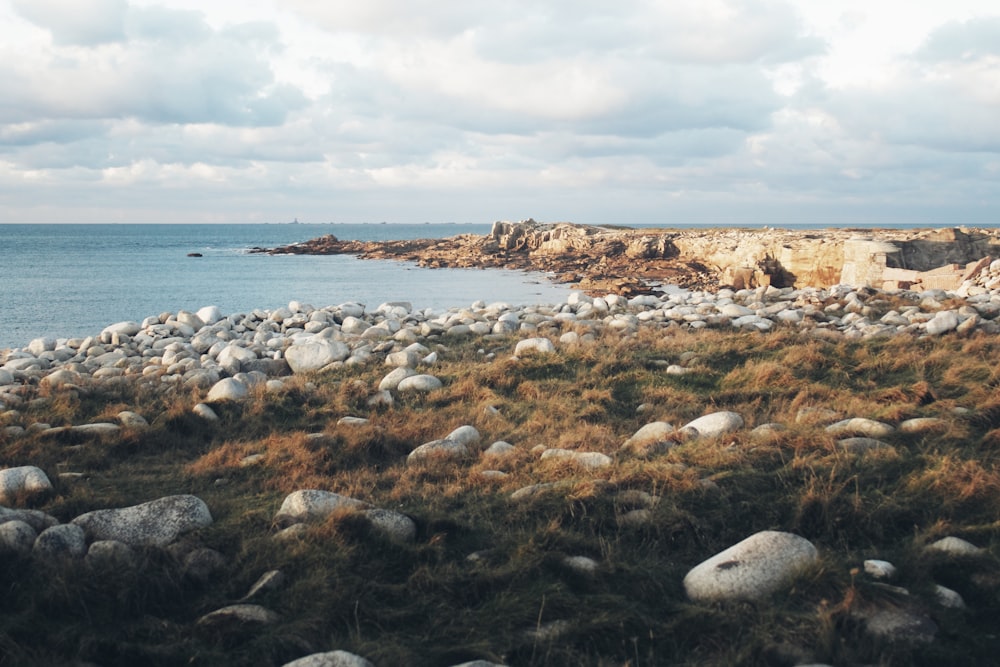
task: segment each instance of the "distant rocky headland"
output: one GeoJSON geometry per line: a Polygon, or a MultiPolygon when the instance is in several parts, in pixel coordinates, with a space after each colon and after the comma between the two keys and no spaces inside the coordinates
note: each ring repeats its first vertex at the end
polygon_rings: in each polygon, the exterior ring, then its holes
{"type": "Polygon", "coordinates": [[[569,283],[592,295],[615,294],[626,296],[657,293],[665,283],[693,289],[746,289],[764,286],[828,288],[835,285],[921,291],[931,289],[953,290],[974,279],[1000,254],[1000,230],[959,228],[927,229],[825,229],[819,230],[751,229],[662,229],[591,226],[563,222],[544,224],[530,219],[518,222],[495,221],[488,235],[463,234],[448,238],[395,241],[341,241],[331,234],[298,244],[254,251],[278,254],[352,254],[365,259],[410,260],[428,268],[461,267],[501,268],[549,272],[557,282],[569,283]]]}

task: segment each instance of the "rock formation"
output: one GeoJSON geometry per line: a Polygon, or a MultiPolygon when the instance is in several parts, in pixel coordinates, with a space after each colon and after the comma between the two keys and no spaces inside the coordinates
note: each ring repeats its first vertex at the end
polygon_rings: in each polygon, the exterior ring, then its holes
{"type": "Polygon", "coordinates": [[[954,289],[977,276],[1000,252],[1000,232],[993,230],[942,229],[938,230],[872,230],[842,229],[808,230],[695,228],[689,229],[637,229],[564,223],[542,224],[529,219],[521,222],[497,221],[487,236],[466,234],[444,239],[375,242],[341,241],[331,235],[266,252],[301,254],[355,254],[362,258],[409,260],[426,267],[494,267],[551,272],[557,281],[573,283],[588,293],[632,295],[654,292],[665,283],[691,288],[828,287],[839,284],[884,289],[954,289]]]}

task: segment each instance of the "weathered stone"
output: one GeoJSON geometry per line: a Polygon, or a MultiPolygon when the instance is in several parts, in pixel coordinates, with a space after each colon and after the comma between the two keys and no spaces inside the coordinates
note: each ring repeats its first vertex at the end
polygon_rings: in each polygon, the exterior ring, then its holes
{"type": "Polygon", "coordinates": [[[339,650],[329,652],[312,654],[284,664],[282,667],[375,667],[373,663],[355,654],[339,650]]]}
{"type": "Polygon", "coordinates": [[[891,450],[892,446],[880,440],[867,437],[854,437],[838,440],[837,444],[839,448],[850,453],[854,453],[858,454],[878,450],[891,450]]]}
{"type": "Polygon", "coordinates": [[[243,597],[241,601],[248,600],[263,592],[275,590],[284,584],[286,577],[280,570],[270,570],[262,575],[251,587],[247,594],[243,597]]]}
{"type": "Polygon", "coordinates": [[[887,561],[875,559],[864,560],[863,566],[866,573],[878,579],[891,579],[896,575],[897,569],[893,564],[887,561]]]}
{"type": "Polygon", "coordinates": [[[34,556],[48,559],[69,558],[82,558],[86,552],[86,544],[84,532],[80,527],[72,524],[62,524],[45,529],[40,533],[34,542],[32,552],[34,556]]]}
{"type": "Polygon", "coordinates": [[[610,466],[613,462],[613,459],[605,454],[597,452],[582,452],[558,448],[550,448],[543,451],[540,458],[543,460],[552,459],[568,460],[585,468],[592,469],[610,466]]]}
{"type": "Polygon", "coordinates": [[[302,373],[320,370],[329,364],[347,359],[350,355],[350,348],[345,344],[338,341],[323,340],[321,339],[291,346],[285,352],[285,359],[294,373],[302,373]]]}
{"type": "Polygon", "coordinates": [[[364,509],[370,506],[361,501],[332,492],[320,490],[298,490],[286,496],[275,518],[288,519],[302,521],[324,518],[334,511],[341,509],[364,509]]]}
{"type": "Polygon", "coordinates": [[[199,417],[207,421],[214,422],[219,420],[219,417],[211,407],[203,403],[198,403],[193,407],[192,412],[199,417]]]}
{"type": "Polygon", "coordinates": [[[26,522],[18,520],[13,520],[0,524],[0,554],[13,554],[23,556],[31,553],[33,545],[37,537],[37,533],[34,528],[26,522]]]}
{"type": "Polygon", "coordinates": [[[959,326],[959,320],[958,316],[954,311],[947,310],[937,312],[934,317],[925,324],[925,329],[928,334],[933,335],[939,335],[955,329],[959,326]]]}
{"type": "Polygon", "coordinates": [[[915,612],[904,607],[888,607],[869,612],[864,615],[866,630],[873,635],[893,642],[916,643],[928,643],[932,641],[938,630],[937,626],[927,616],[915,612]]]}
{"type": "Polygon", "coordinates": [[[662,421],[655,421],[643,426],[624,442],[622,449],[640,455],[647,455],[664,452],[675,443],[676,434],[672,425],[662,421]]]}
{"type": "Polygon", "coordinates": [[[425,374],[419,374],[410,376],[403,379],[397,384],[397,390],[401,392],[429,392],[443,387],[443,383],[436,376],[425,374]]]}
{"type": "Polygon", "coordinates": [[[555,348],[550,339],[542,337],[522,339],[515,345],[514,356],[521,356],[532,353],[541,354],[549,354],[555,352],[555,348]]]}
{"type": "Polygon", "coordinates": [[[479,443],[481,436],[479,432],[474,426],[468,425],[463,425],[455,429],[444,438],[448,440],[468,445],[474,445],[479,443]]]}
{"type": "Polygon", "coordinates": [[[954,556],[966,556],[982,554],[985,550],[976,546],[965,540],[952,536],[948,536],[928,545],[924,549],[925,553],[935,553],[946,554],[954,556]]]}
{"type": "Polygon", "coordinates": [[[834,423],[829,425],[825,428],[826,432],[832,435],[838,435],[855,434],[867,436],[871,438],[880,438],[888,436],[895,432],[895,428],[889,424],[871,419],[863,418],[851,418],[834,423]]]}
{"type": "Polygon", "coordinates": [[[227,631],[250,625],[269,625],[277,622],[281,618],[278,614],[259,605],[249,604],[236,604],[227,606],[209,613],[201,617],[197,621],[198,626],[210,628],[216,631],[227,631]]]}
{"type": "Polygon", "coordinates": [[[399,512],[383,509],[365,509],[363,514],[373,526],[392,540],[400,542],[412,542],[416,539],[417,528],[415,523],[407,516],[399,512]]]}
{"type": "Polygon", "coordinates": [[[82,528],[89,538],[97,540],[116,540],[131,546],[167,546],[180,535],[209,525],[213,522],[209,509],[202,500],[192,495],[169,496],[130,507],[92,511],[75,518],[72,523],[82,528]]]}
{"type": "Polygon", "coordinates": [[[816,548],[806,539],[790,533],[774,531],[762,531],[719,553],[695,567],[684,578],[685,591],[692,600],[704,602],[736,599],[759,600],[787,585],[800,571],[818,560],[816,548]]]}
{"type": "Polygon", "coordinates": [[[496,441],[489,446],[483,453],[484,455],[493,456],[507,456],[517,451],[513,444],[503,441],[496,441]]]}
{"type": "Polygon", "coordinates": [[[22,466],[0,470],[0,503],[11,504],[21,496],[31,496],[50,491],[52,487],[51,483],[44,471],[34,466],[22,466]]]}
{"type": "Polygon", "coordinates": [[[148,427],[149,425],[146,419],[137,413],[130,411],[122,411],[117,414],[117,418],[123,427],[135,429],[143,429],[148,427]]]}
{"type": "Polygon", "coordinates": [[[463,443],[445,439],[441,439],[422,444],[411,451],[407,458],[407,463],[414,463],[428,460],[464,458],[470,455],[468,447],[463,443]]]}
{"type": "Polygon", "coordinates": [[[135,553],[129,545],[116,540],[97,540],[92,543],[86,553],[85,561],[90,567],[113,569],[126,569],[135,565],[135,553]]]}
{"type": "Polygon", "coordinates": [[[903,421],[899,425],[899,431],[903,433],[913,434],[926,433],[937,433],[946,431],[950,426],[948,421],[938,418],[927,417],[925,418],[915,418],[903,421]]]}
{"type": "Polygon", "coordinates": [[[697,418],[686,425],[680,430],[689,436],[709,438],[720,436],[744,427],[744,419],[738,413],[727,411],[720,411],[697,418]]]}

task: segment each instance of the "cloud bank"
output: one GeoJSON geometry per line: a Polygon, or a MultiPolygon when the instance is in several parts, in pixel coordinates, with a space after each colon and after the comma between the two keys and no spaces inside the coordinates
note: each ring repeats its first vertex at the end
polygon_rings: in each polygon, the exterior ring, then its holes
{"type": "Polygon", "coordinates": [[[956,0],[932,11],[894,2],[740,0],[480,2],[302,0],[210,3],[131,0],[0,0],[0,222],[66,222],[443,221],[476,222],[523,217],[596,223],[690,224],[904,222],[935,225],[1000,223],[1000,26],[1000,11],[979,0],[956,0]]]}

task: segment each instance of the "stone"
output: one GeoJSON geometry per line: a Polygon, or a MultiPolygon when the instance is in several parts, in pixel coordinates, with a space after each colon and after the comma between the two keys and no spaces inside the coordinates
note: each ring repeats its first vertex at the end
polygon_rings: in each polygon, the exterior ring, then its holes
{"type": "Polygon", "coordinates": [[[277,622],[280,618],[278,614],[259,605],[249,604],[237,604],[224,607],[204,615],[197,620],[197,625],[219,631],[231,630],[235,627],[250,625],[269,625],[277,622]]]}
{"type": "Polygon", "coordinates": [[[75,433],[95,436],[108,435],[115,435],[119,433],[121,429],[120,425],[112,423],[92,423],[73,426],[70,430],[75,433]]]}
{"type": "Polygon", "coordinates": [[[513,454],[516,450],[515,446],[505,441],[496,441],[489,446],[483,453],[484,455],[493,456],[507,456],[513,454]]]}
{"type": "Polygon", "coordinates": [[[681,430],[690,436],[707,438],[718,437],[727,433],[741,429],[744,425],[744,420],[738,413],[727,411],[720,411],[697,418],[685,425],[681,430]]]}
{"type": "Polygon", "coordinates": [[[12,521],[21,521],[31,526],[37,533],[60,523],[56,518],[38,510],[12,509],[0,507],[0,525],[12,521]]]}
{"type": "Polygon", "coordinates": [[[22,466],[0,470],[0,503],[11,504],[23,496],[32,496],[50,491],[52,487],[51,483],[44,471],[34,466],[22,466]]]}
{"type": "Polygon", "coordinates": [[[445,439],[441,439],[425,443],[412,450],[406,459],[408,463],[422,462],[428,460],[452,459],[463,458],[469,456],[470,452],[467,446],[463,443],[445,439]]]}
{"type": "Polygon", "coordinates": [[[942,310],[935,314],[933,318],[924,325],[927,333],[931,335],[939,335],[955,329],[959,326],[959,320],[958,316],[954,311],[946,310],[942,310]]]}
{"type": "Polygon", "coordinates": [[[463,425],[453,430],[445,439],[461,443],[467,445],[473,445],[478,444],[481,439],[480,433],[474,426],[468,425],[463,425]]]}
{"type": "Polygon", "coordinates": [[[599,563],[594,559],[584,556],[567,556],[562,559],[563,565],[580,574],[591,576],[595,575],[599,568],[599,563]]]}
{"type": "Polygon", "coordinates": [[[760,600],[789,584],[800,571],[818,561],[818,552],[811,542],[794,534],[776,531],[763,531],[753,535],[699,564],[686,575],[683,582],[688,598],[698,602],[710,602],[726,600],[760,600]]]}
{"type": "Polygon", "coordinates": [[[407,377],[400,381],[396,389],[401,392],[429,392],[443,387],[443,383],[436,376],[425,374],[420,374],[407,377]]]}
{"type": "Polygon", "coordinates": [[[243,601],[253,598],[259,594],[267,591],[276,590],[284,584],[286,577],[280,570],[270,570],[262,575],[251,587],[247,594],[240,600],[243,601]]]}
{"type": "Polygon", "coordinates": [[[871,419],[863,418],[853,418],[842,420],[829,425],[824,430],[831,435],[836,435],[855,434],[867,436],[871,438],[879,438],[888,436],[895,432],[895,428],[889,424],[871,419]]]}
{"type": "Polygon", "coordinates": [[[43,337],[31,340],[25,350],[36,357],[48,351],[54,351],[56,347],[57,343],[56,339],[48,337],[43,337]]]}
{"type": "Polygon", "coordinates": [[[362,512],[366,519],[378,530],[391,540],[406,543],[412,542],[416,539],[417,527],[413,520],[409,517],[399,512],[383,509],[369,509],[362,512]]]}
{"type": "Polygon", "coordinates": [[[203,403],[198,403],[193,407],[192,412],[197,416],[207,421],[215,422],[219,420],[218,416],[212,408],[203,403]]]}
{"type": "Polygon", "coordinates": [[[355,654],[340,650],[328,652],[312,654],[284,664],[282,667],[375,667],[373,663],[355,654]]]}
{"type": "Polygon", "coordinates": [[[333,512],[340,509],[364,509],[370,507],[367,503],[332,492],[320,490],[298,490],[286,496],[275,518],[296,521],[303,521],[324,518],[333,512]]]}
{"type": "Polygon", "coordinates": [[[209,583],[214,575],[223,570],[226,564],[226,559],[220,552],[209,548],[197,548],[183,555],[182,564],[182,571],[185,577],[201,584],[209,583]]]}
{"type": "Polygon", "coordinates": [[[192,495],[173,495],[130,507],[92,511],[74,518],[72,524],[81,527],[92,540],[116,540],[131,546],[166,546],[182,534],[210,525],[213,520],[208,507],[202,500],[192,495]]]}
{"type": "Polygon", "coordinates": [[[675,443],[676,434],[673,427],[670,423],[662,421],[655,421],[644,425],[623,443],[622,449],[638,454],[645,455],[664,452],[675,443]]]}
{"type": "Polygon", "coordinates": [[[550,339],[542,337],[535,337],[521,340],[515,345],[514,355],[519,357],[528,354],[549,354],[555,352],[555,347],[550,339]]]}
{"type": "Polygon", "coordinates": [[[530,485],[520,488],[511,493],[510,499],[515,502],[520,502],[529,500],[539,496],[555,488],[555,483],[549,482],[530,485]]]}
{"type": "Polygon", "coordinates": [[[79,386],[83,381],[82,376],[76,372],[62,367],[51,372],[42,380],[40,384],[51,389],[63,389],[68,387],[79,386]]]}
{"type": "Polygon", "coordinates": [[[223,315],[219,307],[215,306],[206,306],[196,311],[195,315],[206,325],[213,325],[223,319],[223,315]]]}
{"type": "Polygon", "coordinates": [[[405,378],[417,375],[416,371],[409,367],[403,366],[395,369],[382,378],[378,386],[379,391],[393,390],[397,389],[400,382],[405,378]]]}
{"type": "Polygon", "coordinates": [[[910,643],[927,643],[932,642],[939,628],[926,616],[902,607],[889,607],[868,612],[865,616],[865,628],[872,635],[891,641],[910,643]]]}
{"type": "Polygon", "coordinates": [[[131,547],[124,543],[116,540],[97,540],[92,543],[86,553],[85,560],[87,565],[95,568],[120,569],[126,569],[134,566],[136,561],[135,553],[131,547]]]}
{"type": "Polygon", "coordinates": [[[966,605],[963,598],[958,592],[940,585],[935,585],[935,596],[938,603],[944,607],[956,609],[965,609],[966,605]]]}
{"type": "Polygon", "coordinates": [[[837,444],[839,448],[847,452],[859,454],[871,451],[880,450],[893,450],[892,446],[880,440],[867,437],[854,437],[838,440],[837,444]]]}
{"type": "Polygon", "coordinates": [[[877,579],[892,579],[895,575],[897,571],[896,567],[891,563],[887,561],[875,559],[864,560],[863,566],[866,573],[877,579]]]}
{"type": "Polygon", "coordinates": [[[147,420],[139,414],[132,411],[122,411],[117,414],[117,418],[123,427],[135,429],[143,429],[148,427],[149,425],[147,420]]]}
{"type": "Polygon", "coordinates": [[[101,333],[101,340],[105,339],[109,340],[112,335],[117,334],[121,335],[134,336],[142,330],[142,327],[139,323],[131,321],[125,321],[106,326],[101,333]]]}
{"type": "Polygon", "coordinates": [[[285,359],[293,373],[303,373],[317,371],[334,362],[346,360],[350,355],[350,348],[342,342],[321,339],[294,345],[285,350],[285,359]]]}
{"type": "Polygon", "coordinates": [[[37,537],[37,533],[31,525],[21,520],[13,520],[0,524],[0,554],[11,554],[25,556],[31,553],[33,545],[37,537]]]}
{"type": "Polygon", "coordinates": [[[924,553],[937,553],[955,556],[973,556],[982,554],[985,550],[976,546],[965,540],[952,536],[948,536],[928,545],[924,549],[924,553]]]}
{"type": "Polygon", "coordinates": [[[71,524],[62,524],[48,528],[41,532],[35,540],[32,550],[34,556],[48,559],[69,558],[82,558],[85,554],[87,549],[84,531],[78,526],[71,524]]]}
{"type": "Polygon", "coordinates": [[[582,452],[558,448],[550,448],[544,450],[541,455],[541,460],[554,459],[566,459],[585,468],[592,469],[609,466],[613,464],[613,459],[605,454],[597,452],[582,452]]]}
{"type": "Polygon", "coordinates": [[[950,425],[948,421],[940,418],[924,417],[926,418],[915,418],[906,420],[900,423],[898,428],[900,432],[909,434],[932,433],[938,433],[947,431],[950,425]]]}

